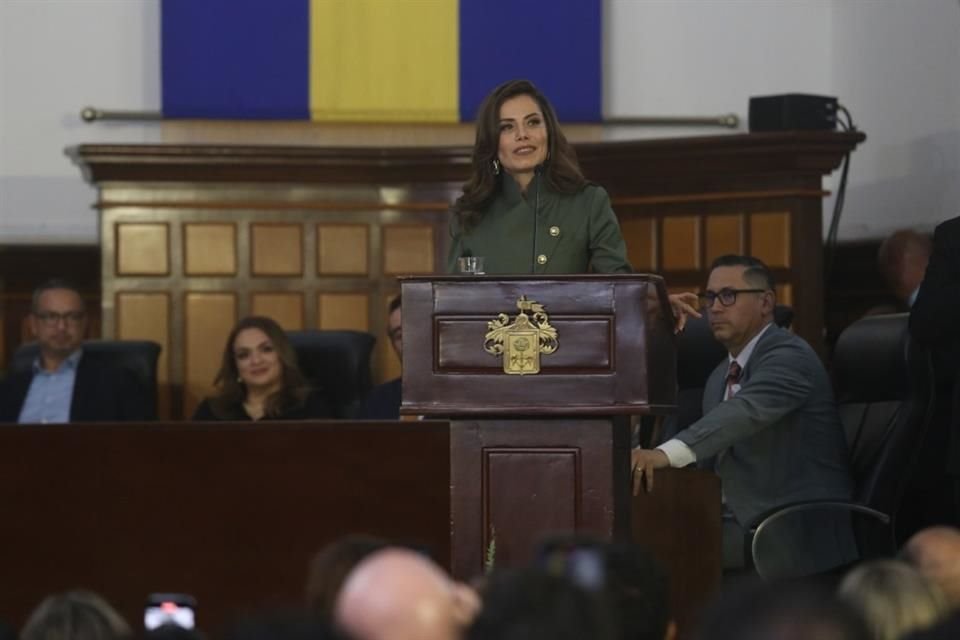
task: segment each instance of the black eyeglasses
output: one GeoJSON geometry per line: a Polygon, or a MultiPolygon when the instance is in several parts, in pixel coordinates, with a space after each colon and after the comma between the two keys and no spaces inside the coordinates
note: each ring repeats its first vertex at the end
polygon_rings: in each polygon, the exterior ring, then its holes
{"type": "Polygon", "coordinates": [[[744,289],[724,288],[717,292],[707,291],[698,295],[700,303],[703,308],[711,308],[718,298],[723,306],[728,307],[735,304],[738,294],[743,293],[762,293],[768,291],[767,289],[756,288],[744,289]]]}
{"type": "Polygon", "coordinates": [[[62,321],[69,325],[77,325],[82,321],[85,315],[83,311],[72,311],[60,313],[48,311],[34,313],[34,315],[39,321],[47,326],[56,326],[62,321]]]}

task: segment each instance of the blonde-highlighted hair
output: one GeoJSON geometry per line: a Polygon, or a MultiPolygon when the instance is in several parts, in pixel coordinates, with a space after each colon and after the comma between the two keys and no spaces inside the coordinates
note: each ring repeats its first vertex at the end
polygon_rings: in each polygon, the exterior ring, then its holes
{"type": "Polygon", "coordinates": [[[31,613],[20,635],[20,640],[124,640],[132,637],[132,632],[128,624],[104,598],[90,591],[76,590],[47,597],[31,613]]]}
{"type": "Polygon", "coordinates": [[[946,598],[939,588],[913,567],[899,560],[878,560],[862,564],[848,573],[838,588],[839,597],[858,610],[870,629],[873,637],[878,640],[896,640],[912,632],[924,629],[944,619],[950,611],[946,598]]]}

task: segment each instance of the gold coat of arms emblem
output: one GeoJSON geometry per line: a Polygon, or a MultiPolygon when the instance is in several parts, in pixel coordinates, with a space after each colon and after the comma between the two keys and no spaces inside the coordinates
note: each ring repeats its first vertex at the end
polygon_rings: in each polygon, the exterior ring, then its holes
{"type": "Polygon", "coordinates": [[[502,313],[488,323],[488,331],[485,336],[484,350],[492,355],[502,357],[503,370],[506,374],[519,375],[536,374],[540,372],[540,354],[552,354],[559,348],[556,329],[550,325],[548,315],[542,305],[521,295],[516,304],[519,312],[512,323],[507,313],[502,313]]]}

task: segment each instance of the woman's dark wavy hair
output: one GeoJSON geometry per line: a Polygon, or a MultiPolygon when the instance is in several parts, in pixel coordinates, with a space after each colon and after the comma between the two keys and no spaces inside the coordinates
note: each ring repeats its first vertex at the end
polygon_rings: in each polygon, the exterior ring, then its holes
{"type": "Polygon", "coordinates": [[[303,406],[309,391],[308,385],[299,369],[295,353],[284,331],[273,319],[263,316],[249,316],[239,321],[230,332],[223,350],[221,366],[214,380],[217,392],[211,399],[211,408],[215,416],[221,419],[229,419],[233,414],[232,408],[245,401],[247,392],[245,385],[239,379],[239,374],[234,353],[234,343],[239,333],[247,329],[259,329],[269,338],[280,360],[282,381],[282,387],[267,399],[264,410],[264,418],[277,417],[290,410],[303,406]]]}
{"type": "Polygon", "coordinates": [[[536,101],[543,115],[547,129],[548,151],[542,174],[552,190],[566,194],[579,192],[587,183],[580,169],[574,149],[563,134],[554,110],[547,98],[529,80],[519,79],[509,81],[498,86],[483,101],[479,109],[476,121],[476,135],[472,158],[472,174],[463,187],[463,193],[453,205],[453,212],[462,228],[468,228],[478,221],[500,187],[500,176],[494,172],[493,161],[497,158],[500,134],[500,108],[506,100],[523,95],[529,96],[536,101]]]}

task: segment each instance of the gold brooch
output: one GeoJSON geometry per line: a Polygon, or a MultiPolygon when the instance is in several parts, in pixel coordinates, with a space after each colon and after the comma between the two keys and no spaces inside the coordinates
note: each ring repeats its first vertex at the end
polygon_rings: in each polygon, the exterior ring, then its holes
{"type": "Polygon", "coordinates": [[[504,373],[519,375],[536,374],[540,372],[540,354],[552,354],[558,349],[557,331],[549,323],[549,319],[542,305],[521,295],[516,304],[519,312],[511,324],[508,314],[502,313],[488,323],[489,330],[485,336],[484,350],[492,355],[502,357],[504,373]]]}

